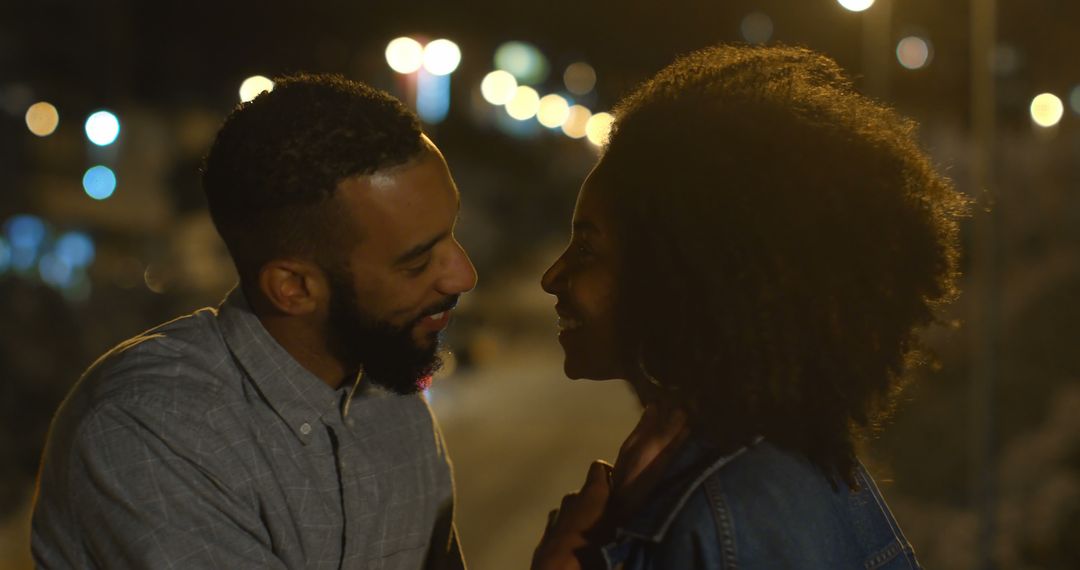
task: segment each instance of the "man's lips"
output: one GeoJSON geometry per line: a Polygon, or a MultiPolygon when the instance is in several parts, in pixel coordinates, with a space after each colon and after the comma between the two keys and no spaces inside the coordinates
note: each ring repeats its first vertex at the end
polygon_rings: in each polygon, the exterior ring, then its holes
{"type": "Polygon", "coordinates": [[[432,331],[438,331],[444,329],[449,323],[452,311],[456,306],[458,298],[454,297],[446,301],[435,307],[424,316],[418,319],[416,325],[432,331]]]}

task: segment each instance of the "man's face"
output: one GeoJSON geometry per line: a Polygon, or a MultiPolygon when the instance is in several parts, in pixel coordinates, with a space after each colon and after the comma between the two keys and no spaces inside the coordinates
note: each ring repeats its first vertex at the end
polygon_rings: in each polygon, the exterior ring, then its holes
{"type": "Polygon", "coordinates": [[[337,358],[350,365],[362,365],[367,378],[401,394],[424,388],[424,379],[438,366],[437,355],[440,334],[450,322],[450,313],[460,295],[474,288],[477,277],[473,264],[453,235],[459,207],[459,195],[441,153],[425,136],[426,152],[404,164],[340,182],[336,194],[345,215],[362,234],[347,256],[347,268],[326,268],[331,296],[328,319],[328,338],[337,358]]]}
{"type": "Polygon", "coordinates": [[[571,240],[566,250],[543,275],[542,286],[545,291],[557,297],[556,309],[559,325],[559,340],[565,353],[564,370],[568,377],[596,379],[627,378],[620,356],[615,313],[619,264],[618,244],[607,194],[600,190],[595,168],[580,190],[573,218],[571,240]]]}

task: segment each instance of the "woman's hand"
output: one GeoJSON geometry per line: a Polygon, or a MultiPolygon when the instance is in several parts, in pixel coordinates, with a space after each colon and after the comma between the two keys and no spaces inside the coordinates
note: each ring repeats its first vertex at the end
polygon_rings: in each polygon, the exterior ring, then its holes
{"type": "Polygon", "coordinates": [[[591,465],[585,482],[580,491],[565,496],[559,509],[552,511],[543,537],[534,554],[532,570],[588,570],[605,567],[598,547],[612,540],[615,527],[640,507],[663,475],[673,454],[688,434],[685,413],[679,410],[662,409],[653,403],[645,408],[637,425],[621,446],[615,468],[598,460],[591,465]]]}

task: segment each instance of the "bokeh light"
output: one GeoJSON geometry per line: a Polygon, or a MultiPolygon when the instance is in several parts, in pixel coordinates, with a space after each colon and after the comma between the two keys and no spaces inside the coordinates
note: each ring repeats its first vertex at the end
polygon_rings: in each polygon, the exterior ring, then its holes
{"type": "Polygon", "coordinates": [[[48,136],[55,132],[59,122],[59,115],[56,107],[49,103],[44,101],[35,103],[28,108],[25,115],[25,121],[31,133],[40,137],[48,136]]]}
{"type": "Polygon", "coordinates": [[[64,260],[54,254],[50,253],[42,256],[38,263],[38,272],[43,282],[58,288],[65,288],[70,284],[74,275],[73,267],[64,260]]]}
{"type": "Polygon", "coordinates": [[[530,85],[542,82],[547,78],[549,71],[549,65],[545,56],[533,45],[525,42],[511,41],[500,45],[496,50],[494,59],[495,67],[510,72],[520,84],[530,85]]]}
{"type": "Polygon", "coordinates": [[[102,165],[98,165],[87,170],[83,178],[83,186],[86,194],[96,200],[103,200],[108,198],[114,193],[117,183],[116,177],[112,170],[107,167],[102,165]]]}
{"type": "Polygon", "coordinates": [[[12,254],[11,249],[7,242],[4,238],[0,237],[0,274],[4,273],[10,267],[12,254]]]}
{"type": "Polygon", "coordinates": [[[448,114],[450,106],[451,96],[450,84],[451,79],[449,74],[436,75],[431,73],[426,68],[419,71],[417,79],[416,104],[417,115],[428,124],[436,124],[442,122],[448,114]]]}
{"type": "Polygon", "coordinates": [[[774,26],[771,19],[768,15],[761,12],[753,12],[744,17],[740,25],[740,32],[745,41],[752,44],[762,44],[768,42],[772,37],[774,30],[774,26]]]}
{"type": "Polygon", "coordinates": [[[459,47],[453,42],[447,39],[436,39],[423,48],[423,66],[430,74],[438,76],[447,75],[456,70],[460,63],[462,55],[459,47]]]}
{"type": "Polygon", "coordinates": [[[242,102],[247,102],[252,100],[262,93],[272,91],[274,86],[273,82],[268,77],[257,75],[248,78],[243,81],[239,90],[239,95],[242,102]]]}
{"type": "Polygon", "coordinates": [[[77,231],[70,231],[61,235],[55,242],[53,247],[54,255],[72,267],[88,267],[93,261],[96,253],[94,242],[87,234],[77,231]]]}
{"type": "Polygon", "coordinates": [[[39,217],[27,214],[19,214],[8,219],[4,228],[11,248],[10,255],[10,264],[16,271],[26,271],[33,267],[39,251],[42,247],[48,235],[48,230],[45,224],[39,217]]]}
{"type": "Polygon", "coordinates": [[[481,82],[481,93],[484,99],[489,103],[493,105],[504,105],[512,99],[516,92],[518,85],[516,80],[513,75],[504,70],[496,70],[487,74],[481,82]]]}
{"type": "Polygon", "coordinates": [[[106,146],[112,144],[118,137],[120,130],[120,124],[118,118],[112,113],[105,110],[101,110],[90,115],[86,121],[85,126],[85,132],[89,140],[96,145],[101,146],[106,146]]]}
{"type": "Polygon", "coordinates": [[[896,52],[896,56],[900,64],[907,69],[912,70],[920,69],[926,66],[930,61],[932,54],[931,46],[928,40],[917,36],[909,36],[900,40],[897,45],[896,52]]]}
{"type": "Polygon", "coordinates": [[[1033,98],[1030,108],[1030,113],[1033,121],[1040,127],[1052,127],[1058,124],[1062,118],[1064,113],[1064,105],[1060,98],[1051,93],[1043,93],[1033,98]]]}
{"type": "Polygon", "coordinates": [[[540,99],[537,114],[537,120],[544,126],[550,128],[557,128],[561,126],[569,116],[569,104],[566,99],[557,94],[548,94],[540,99]]]}
{"type": "Polygon", "coordinates": [[[563,132],[568,136],[575,139],[579,139],[585,137],[587,133],[586,129],[588,122],[592,115],[591,111],[588,108],[581,105],[573,105],[568,110],[568,115],[562,126],[563,132]]]}
{"type": "Polygon", "coordinates": [[[424,47],[417,41],[408,37],[400,37],[389,42],[385,51],[385,55],[388,65],[395,71],[402,74],[407,74],[415,72],[420,69],[424,62],[424,47]]]}
{"type": "Polygon", "coordinates": [[[606,144],[614,118],[612,115],[606,112],[602,112],[594,114],[590,117],[586,125],[586,135],[589,141],[598,146],[606,144]]]}
{"type": "Polygon", "coordinates": [[[994,47],[991,56],[991,64],[996,75],[1004,77],[1015,74],[1019,69],[1022,63],[1022,58],[1020,53],[1014,46],[1005,43],[1001,43],[994,47]]]}
{"type": "Polygon", "coordinates": [[[590,93],[594,88],[596,83],[597,77],[595,70],[592,66],[584,62],[576,62],[569,65],[565,70],[563,76],[564,83],[568,91],[576,95],[584,95],[590,93]]]}
{"type": "Polygon", "coordinates": [[[1071,90],[1069,98],[1070,106],[1075,114],[1080,115],[1080,85],[1077,85],[1071,90]]]}
{"type": "Polygon", "coordinates": [[[525,121],[535,116],[539,109],[540,97],[536,90],[528,86],[518,86],[513,97],[506,105],[507,113],[513,118],[520,121],[525,121]]]}
{"type": "Polygon", "coordinates": [[[838,0],[838,3],[844,8],[853,12],[858,12],[865,11],[873,5],[875,0],[838,0]]]}

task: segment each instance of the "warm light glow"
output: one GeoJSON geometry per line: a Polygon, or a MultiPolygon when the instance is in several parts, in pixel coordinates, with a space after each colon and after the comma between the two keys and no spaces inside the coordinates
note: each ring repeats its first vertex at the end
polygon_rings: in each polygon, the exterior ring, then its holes
{"type": "Polygon", "coordinates": [[[1031,117],[1034,122],[1041,127],[1051,127],[1057,125],[1060,121],[1064,113],[1064,105],[1060,98],[1051,93],[1044,93],[1035,97],[1032,101],[1030,108],[1031,117]]]}
{"type": "Polygon", "coordinates": [[[755,44],[764,44],[770,40],[774,31],[774,26],[772,20],[768,15],[761,12],[755,12],[749,14],[742,19],[740,26],[740,31],[743,37],[748,43],[755,44]]]}
{"type": "Polygon", "coordinates": [[[586,62],[577,62],[569,65],[566,69],[563,76],[565,85],[570,92],[576,95],[585,95],[592,91],[595,86],[597,77],[594,68],[586,62]]]}
{"type": "Polygon", "coordinates": [[[247,102],[252,100],[260,94],[264,92],[272,91],[274,86],[273,82],[268,78],[260,75],[256,75],[248,78],[242,82],[239,92],[241,102],[247,102]]]}
{"type": "Polygon", "coordinates": [[[540,98],[537,116],[538,121],[544,126],[550,128],[556,128],[561,126],[566,120],[569,114],[569,105],[565,98],[556,94],[550,94],[540,98]]]}
{"type": "Polygon", "coordinates": [[[588,121],[586,125],[586,135],[593,144],[599,146],[606,144],[614,118],[611,114],[605,112],[601,112],[593,115],[588,121]]]}
{"type": "Polygon", "coordinates": [[[512,73],[519,83],[528,85],[543,82],[548,75],[549,67],[546,57],[534,45],[523,42],[512,41],[502,44],[496,49],[494,62],[497,69],[501,69],[512,73]]]}
{"type": "Polygon", "coordinates": [[[25,121],[30,131],[41,138],[52,134],[56,130],[59,120],[58,110],[52,104],[43,101],[34,104],[30,106],[25,115],[25,121]]]}
{"type": "Polygon", "coordinates": [[[83,186],[87,195],[96,200],[103,200],[108,198],[114,193],[117,183],[115,175],[112,170],[105,166],[98,165],[87,170],[83,178],[83,186]]]}
{"type": "Polygon", "coordinates": [[[592,115],[591,111],[587,108],[581,105],[574,105],[569,108],[567,119],[563,122],[562,127],[563,132],[568,136],[575,139],[579,139],[585,137],[587,133],[586,129],[588,122],[592,115]]]}
{"type": "Polygon", "coordinates": [[[481,86],[481,93],[485,100],[493,105],[503,105],[510,101],[514,96],[518,87],[517,82],[513,75],[506,71],[502,70],[496,70],[487,74],[482,81],[481,86]]]}
{"type": "Polygon", "coordinates": [[[920,69],[926,66],[930,59],[931,55],[931,48],[928,41],[918,36],[909,36],[902,39],[898,44],[896,50],[896,55],[899,62],[903,67],[912,70],[920,69]]]}
{"type": "Polygon", "coordinates": [[[850,11],[857,12],[863,11],[869,8],[873,5],[875,0],[838,0],[838,3],[844,8],[850,11]]]}
{"type": "Polygon", "coordinates": [[[420,69],[424,62],[424,47],[417,41],[408,37],[400,37],[391,41],[387,46],[385,51],[385,55],[388,65],[395,71],[402,74],[407,74],[415,72],[420,69]]]}
{"type": "Polygon", "coordinates": [[[513,97],[506,105],[507,112],[511,117],[520,121],[528,120],[536,115],[539,109],[539,104],[540,98],[537,91],[527,86],[518,86],[513,97]]]}
{"type": "Polygon", "coordinates": [[[85,131],[87,136],[91,142],[99,146],[106,146],[112,144],[117,139],[120,129],[120,125],[117,117],[112,113],[104,110],[93,113],[89,116],[85,124],[85,131]]]}
{"type": "Polygon", "coordinates": [[[431,42],[424,47],[423,52],[423,67],[430,73],[437,76],[447,75],[456,70],[461,60],[461,52],[459,47],[453,42],[446,39],[439,39],[431,42]]]}

